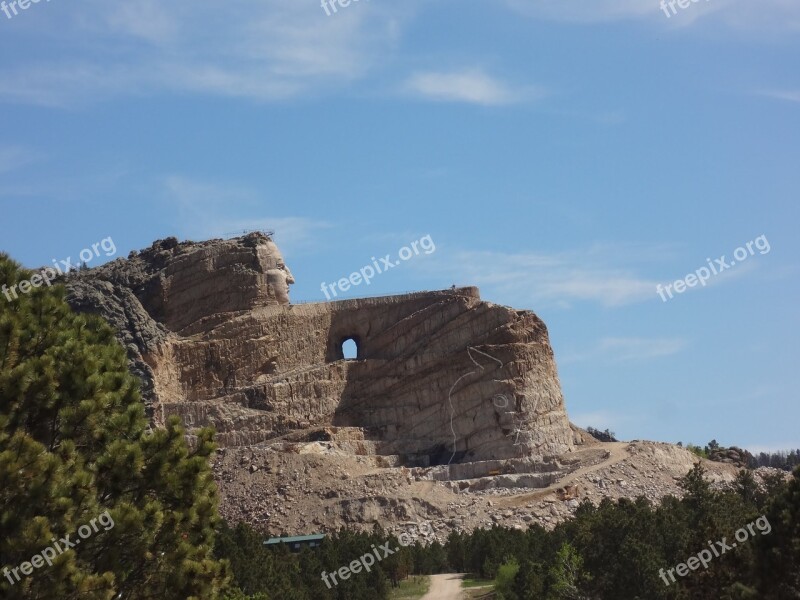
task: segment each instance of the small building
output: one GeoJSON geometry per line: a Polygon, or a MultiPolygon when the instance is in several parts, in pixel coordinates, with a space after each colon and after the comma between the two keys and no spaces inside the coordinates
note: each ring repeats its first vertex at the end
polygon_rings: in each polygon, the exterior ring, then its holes
{"type": "Polygon", "coordinates": [[[321,545],[322,541],[326,536],[323,534],[314,534],[312,535],[281,537],[271,538],[263,543],[266,546],[270,546],[278,544],[287,544],[291,552],[299,552],[303,547],[311,548],[315,548],[321,545]]]}

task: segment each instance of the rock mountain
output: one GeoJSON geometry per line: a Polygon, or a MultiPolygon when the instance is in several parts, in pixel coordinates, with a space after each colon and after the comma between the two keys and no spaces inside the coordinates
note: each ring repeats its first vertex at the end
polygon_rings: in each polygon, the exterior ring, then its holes
{"type": "MultiPolygon", "coordinates": [[[[174,414],[182,420],[190,437],[197,427],[214,426],[220,447],[214,467],[222,498],[222,513],[232,521],[246,520],[268,532],[312,533],[346,524],[367,528],[378,522],[392,530],[407,522],[429,520],[440,536],[450,527],[469,528],[499,522],[520,526],[534,520],[547,525],[567,516],[581,497],[645,495],[654,499],[676,491],[674,478],[684,474],[695,460],[689,453],[664,443],[602,444],[569,423],[546,326],[534,313],[481,301],[478,288],[469,287],[392,296],[292,305],[288,294],[293,277],[271,236],[258,232],[232,239],[182,243],[172,237],[100,267],[67,276],[68,301],[78,311],[100,314],[115,328],[128,353],[132,371],[142,379],[143,398],[154,427],[174,414]],[[357,343],[357,358],[346,361],[341,347],[347,339],[357,343]]],[[[732,479],[733,467],[711,464],[712,473],[719,481],[732,479]]]]}

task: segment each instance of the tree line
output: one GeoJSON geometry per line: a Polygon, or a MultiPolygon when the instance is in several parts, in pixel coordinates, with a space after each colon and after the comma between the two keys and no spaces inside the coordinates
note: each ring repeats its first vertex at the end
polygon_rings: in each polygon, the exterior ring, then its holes
{"type": "MultiPolygon", "coordinates": [[[[717,461],[731,455],[741,458],[741,462],[749,468],[754,469],[761,467],[769,467],[792,472],[800,463],[800,449],[772,452],[760,452],[756,456],[748,451],[735,446],[729,447],[722,446],[714,439],[703,447],[688,443],[686,449],[703,458],[717,461]]],[[[683,446],[682,442],[678,442],[677,446],[683,446]]]]}
{"type": "Polygon", "coordinates": [[[293,554],[284,548],[266,549],[261,536],[243,523],[232,529],[225,526],[218,536],[217,557],[230,561],[235,589],[227,598],[231,600],[384,600],[394,584],[411,574],[467,572],[496,582],[495,600],[600,600],[767,599],[786,600],[800,598],[800,468],[787,483],[782,477],[769,477],[764,487],[757,485],[750,471],[742,470],[729,490],[713,490],[699,464],[681,480],[684,497],[667,497],[656,507],[645,498],[602,501],[597,507],[584,500],[573,518],[549,531],[536,524],[524,531],[499,527],[464,533],[452,530],[444,543],[410,545],[375,566],[371,572],[358,574],[329,590],[322,581],[320,573],[334,571],[386,541],[397,548],[397,539],[383,534],[378,527],[372,533],[354,533],[343,530],[326,539],[320,547],[293,554]],[[674,569],[714,542],[731,546],[737,531],[759,519],[771,526],[748,535],[748,540],[683,577],[674,575],[674,569]],[[667,574],[672,567],[674,583],[667,574]]]}
{"type": "Polygon", "coordinates": [[[763,452],[754,455],[750,463],[750,468],[766,467],[770,467],[784,470],[791,471],[800,464],[800,448],[795,450],[774,452],[769,453],[763,452]]]}

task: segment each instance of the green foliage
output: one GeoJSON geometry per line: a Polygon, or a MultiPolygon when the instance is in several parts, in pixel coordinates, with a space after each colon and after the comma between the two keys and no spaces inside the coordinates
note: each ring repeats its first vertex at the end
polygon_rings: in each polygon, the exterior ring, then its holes
{"type": "Polygon", "coordinates": [[[391,600],[414,600],[423,597],[428,591],[430,587],[430,577],[426,576],[413,576],[401,582],[400,586],[392,590],[388,597],[391,600]]]}
{"type": "Polygon", "coordinates": [[[793,450],[769,453],[762,452],[752,458],[749,465],[751,468],[764,467],[769,467],[776,468],[792,472],[794,468],[800,465],[800,449],[793,449],[793,450]]]}
{"type": "Polygon", "coordinates": [[[693,444],[687,443],[686,449],[701,458],[708,458],[708,451],[705,449],[693,444]]]}
{"type": "Polygon", "coordinates": [[[588,433],[598,440],[602,442],[616,442],[619,440],[615,437],[615,433],[609,430],[608,428],[604,431],[602,431],[592,427],[588,427],[587,430],[588,433]]]}
{"type": "MultiPolygon", "coordinates": [[[[10,301],[0,298],[0,562],[11,571],[68,534],[75,541],[78,528],[107,511],[114,526],[96,531],[28,576],[0,578],[0,594],[3,598],[120,599],[132,600],[148,598],[216,598],[226,576],[224,565],[212,557],[217,510],[216,492],[208,462],[214,448],[211,431],[200,432],[194,449],[189,448],[176,421],[169,422],[166,428],[148,432],[137,382],[128,372],[125,353],[108,326],[99,319],[74,314],[64,300],[62,289],[41,287],[10,301]]],[[[0,255],[0,285],[10,286],[32,276],[4,255],[0,255]]]]}
{"type": "MultiPolygon", "coordinates": [[[[780,476],[767,477],[764,487],[756,484],[751,472],[741,471],[728,491],[713,490],[698,463],[681,481],[682,499],[668,497],[656,508],[644,499],[581,503],[573,519],[548,532],[536,524],[525,531],[495,527],[469,533],[451,532],[445,544],[407,546],[329,588],[320,575],[333,573],[388,542],[390,548],[399,548],[399,541],[378,529],[368,534],[343,530],[330,536],[319,548],[292,554],[284,547],[264,548],[263,536],[244,524],[231,528],[218,520],[215,488],[208,463],[214,448],[211,431],[201,431],[190,448],[176,419],[149,432],[135,379],[128,373],[125,352],[116,342],[110,329],[98,319],[74,314],[64,301],[62,289],[36,288],[9,303],[0,297],[0,564],[12,570],[68,534],[75,540],[76,530],[107,511],[114,527],[98,530],[18,582],[0,576],[0,597],[12,599],[123,600],[165,599],[282,600],[383,600],[410,575],[470,571],[485,579],[496,579],[496,596],[507,600],[616,599],[680,600],[698,598],[790,600],[800,598],[800,467],[788,484],[780,476]],[[710,540],[732,540],[735,531],[760,518],[771,528],[667,586],[661,574],[707,548],[710,540]]],[[[0,285],[12,285],[31,275],[0,254],[0,285]]],[[[704,449],[688,445],[700,457],[719,447],[714,440],[704,449]]]]}
{"type": "Polygon", "coordinates": [[[233,578],[229,592],[230,600],[275,600],[384,600],[412,573],[415,553],[424,553],[426,558],[419,565],[433,565],[445,552],[443,546],[408,546],[379,561],[375,560],[369,571],[352,572],[347,579],[329,577],[343,567],[347,567],[364,555],[373,554],[374,550],[388,541],[390,550],[399,547],[399,540],[391,536],[387,537],[379,530],[369,534],[342,530],[325,539],[320,547],[292,553],[283,545],[264,547],[264,536],[242,522],[233,529],[223,522],[217,535],[215,555],[230,562],[233,578]],[[328,574],[328,586],[321,575],[328,574]]]}
{"type": "Polygon", "coordinates": [[[577,600],[583,597],[580,590],[587,576],[583,569],[583,560],[574,547],[568,543],[564,543],[558,552],[553,565],[550,570],[550,577],[552,582],[551,591],[551,597],[555,600],[577,600]]]}
{"type": "Polygon", "coordinates": [[[230,560],[236,584],[252,600],[260,593],[269,598],[336,600],[383,600],[408,573],[469,572],[487,580],[486,573],[493,575],[497,600],[562,600],[566,599],[675,600],[717,598],[732,600],[762,598],[797,599],[800,595],[800,469],[789,484],[772,481],[762,490],[748,472],[741,472],[729,490],[717,491],[706,481],[702,467],[697,464],[681,481],[684,498],[666,497],[657,508],[645,499],[611,501],[605,498],[597,507],[585,500],[576,510],[574,518],[548,531],[535,524],[526,531],[496,527],[469,533],[452,532],[444,545],[410,546],[374,565],[371,573],[356,574],[329,590],[319,582],[322,571],[331,573],[387,541],[396,548],[396,539],[377,530],[370,534],[341,531],[327,539],[320,548],[293,555],[284,549],[266,550],[259,546],[260,536],[244,525],[231,530],[224,526],[217,538],[217,556],[230,560]],[[661,576],[662,570],[672,569],[708,547],[708,540],[733,542],[735,531],[765,516],[773,527],[769,535],[758,529],[754,537],[699,569],[667,586],[661,576]]]}
{"type": "Polygon", "coordinates": [[[514,588],[516,595],[519,600],[540,600],[545,597],[545,591],[547,583],[547,578],[543,562],[535,562],[528,557],[524,557],[520,565],[514,584],[514,588]]]}
{"type": "Polygon", "coordinates": [[[516,558],[512,558],[503,564],[498,568],[495,580],[495,591],[497,600],[519,600],[515,590],[515,579],[520,568],[516,558]]]}
{"type": "MultiPolygon", "coordinates": [[[[769,467],[791,472],[795,467],[800,466],[800,449],[793,449],[769,453],[765,452],[761,452],[757,455],[753,455],[739,448],[726,448],[722,446],[715,440],[711,440],[705,447],[701,447],[690,444],[685,448],[700,457],[708,459],[710,454],[717,450],[736,450],[742,457],[745,462],[747,467],[753,469],[760,467],[769,467]]],[[[590,430],[589,432],[598,437],[597,433],[601,432],[594,433],[590,430]]],[[[677,446],[682,447],[682,442],[678,442],[677,446]]]]}
{"type": "Polygon", "coordinates": [[[767,596],[781,599],[800,598],[800,467],[796,467],[789,485],[784,487],[780,493],[771,498],[765,515],[773,531],[768,535],[756,539],[756,570],[760,590],[767,596]]]}

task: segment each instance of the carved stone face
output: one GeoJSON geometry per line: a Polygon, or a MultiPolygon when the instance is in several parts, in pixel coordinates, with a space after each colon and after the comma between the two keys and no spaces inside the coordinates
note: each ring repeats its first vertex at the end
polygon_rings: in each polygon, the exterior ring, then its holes
{"type": "Polygon", "coordinates": [[[259,255],[266,274],[266,278],[269,289],[275,295],[275,299],[281,304],[289,304],[289,285],[296,283],[293,276],[286,264],[283,257],[277,246],[272,241],[268,241],[259,246],[259,255]]]}

